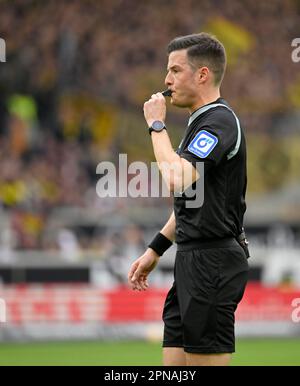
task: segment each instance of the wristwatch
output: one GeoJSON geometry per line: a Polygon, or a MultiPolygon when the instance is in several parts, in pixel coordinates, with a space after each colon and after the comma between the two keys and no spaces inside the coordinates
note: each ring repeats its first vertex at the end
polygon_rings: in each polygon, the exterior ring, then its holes
{"type": "Polygon", "coordinates": [[[158,132],[162,132],[160,131],[166,130],[166,126],[165,126],[164,122],[157,120],[152,123],[152,124],[149,128],[149,135],[150,133],[150,136],[153,131],[158,132]]]}

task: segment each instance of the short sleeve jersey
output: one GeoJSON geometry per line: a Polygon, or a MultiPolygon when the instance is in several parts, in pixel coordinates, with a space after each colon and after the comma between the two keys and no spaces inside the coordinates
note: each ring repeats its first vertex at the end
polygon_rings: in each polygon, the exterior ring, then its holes
{"type": "Polygon", "coordinates": [[[176,218],[176,243],[182,243],[194,240],[207,240],[238,236],[242,232],[244,214],[246,210],[245,196],[247,185],[246,156],[246,145],[244,133],[237,117],[224,99],[220,98],[214,102],[200,108],[192,114],[182,142],[177,151],[179,155],[197,167],[199,162],[204,163],[204,176],[200,174],[200,178],[204,178],[204,199],[202,207],[190,208],[185,204],[192,199],[183,193],[180,197],[174,197],[174,210],[176,218]]]}

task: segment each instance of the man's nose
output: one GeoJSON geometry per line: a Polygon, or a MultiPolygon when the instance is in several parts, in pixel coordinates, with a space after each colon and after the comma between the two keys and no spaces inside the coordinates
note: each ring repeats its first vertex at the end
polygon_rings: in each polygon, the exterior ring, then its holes
{"type": "Polygon", "coordinates": [[[166,86],[170,86],[172,84],[172,80],[170,74],[168,73],[165,78],[165,84],[166,86]]]}

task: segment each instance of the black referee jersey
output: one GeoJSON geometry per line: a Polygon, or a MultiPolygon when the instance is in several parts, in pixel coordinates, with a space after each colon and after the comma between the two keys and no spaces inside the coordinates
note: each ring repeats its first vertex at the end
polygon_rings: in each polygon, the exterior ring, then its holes
{"type": "Polygon", "coordinates": [[[203,162],[205,174],[204,179],[204,204],[198,208],[191,208],[186,205],[186,200],[192,200],[184,195],[180,197],[174,197],[174,210],[176,218],[176,243],[183,243],[195,240],[207,240],[231,237],[237,237],[242,231],[244,214],[246,210],[245,198],[247,183],[246,156],[246,146],[244,134],[238,119],[225,100],[221,98],[196,110],[191,116],[182,142],[177,151],[180,156],[196,166],[197,162],[203,162]]]}

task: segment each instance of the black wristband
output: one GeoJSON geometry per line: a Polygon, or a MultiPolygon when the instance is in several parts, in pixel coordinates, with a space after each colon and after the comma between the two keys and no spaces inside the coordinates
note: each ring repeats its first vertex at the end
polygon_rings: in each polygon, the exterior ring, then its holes
{"type": "Polygon", "coordinates": [[[173,244],[173,242],[171,241],[161,233],[158,233],[148,246],[148,247],[152,249],[160,256],[162,256],[173,244]]]}

